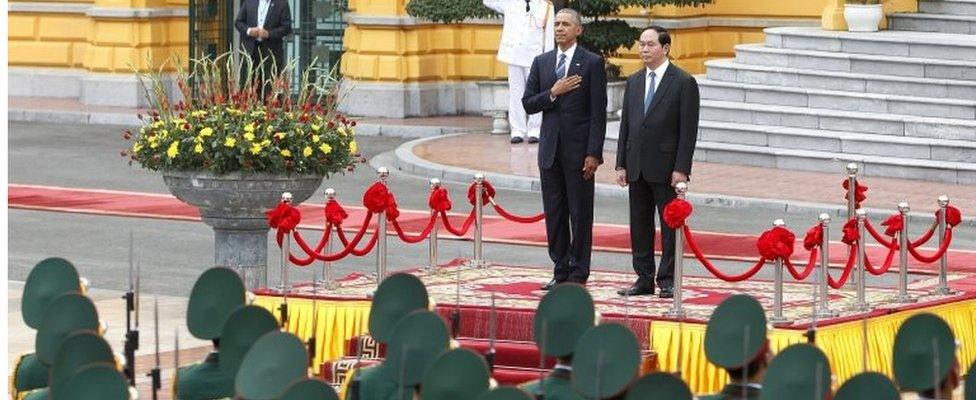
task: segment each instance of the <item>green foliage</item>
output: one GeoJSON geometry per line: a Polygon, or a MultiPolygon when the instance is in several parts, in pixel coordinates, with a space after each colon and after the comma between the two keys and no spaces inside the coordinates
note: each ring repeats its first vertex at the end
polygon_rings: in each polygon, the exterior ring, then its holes
{"type": "MultiPolygon", "coordinates": [[[[557,7],[564,6],[577,10],[584,17],[584,32],[579,41],[586,48],[599,54],[606,59],[617,54],[621,47],[630,47],[635,43],[642,29],[629,26],[623,19],[607,18],[619,13],[622,8],[633,6],[646,8],[669,5],[678,6],[700,6],[711,3],[715,0],[552,0],[557,7]]],[[[407,5],[407,12],[412,16],[442,23],[458,23],[467,18],[483,18],[497,16],[494,12],[484,6],[480,0],[411,0],[407,5]]],[[[619,66],[607,63],[608,80],[619,80],[619,66]]],[[[847,0],[874,2],[881,0],[847,0]]]]}
{"type": "Polygon", "coordinates": [[[492,10],[484,6],[481,0],[411,0],[406,7],[408,14],[414,17],[426,19],[435,22],[452,24],[460,22],[467,18],[487,18],[499,15],[492,10]]]}

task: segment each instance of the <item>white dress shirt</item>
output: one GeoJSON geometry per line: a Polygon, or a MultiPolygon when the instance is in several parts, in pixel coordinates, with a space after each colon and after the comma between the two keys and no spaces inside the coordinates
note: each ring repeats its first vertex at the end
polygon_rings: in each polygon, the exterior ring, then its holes
{"type": "Polygon", "coordinates": [[[564,52],[557,47],[556,56],[556,61],[554,65],[558,66],[553,70],[558,69],[560,54],[566,54],[565,63],[565,71],[563,76],[558,76],[555,78],[560,79],[565,77],[568,75],[571,64],[575,51],[577,47],[577,43],[574,43],[571,47],[564,52]]]}
{"type": "MultiPolygon", "coordinates": [[[[669,61],[667,59],[660,66],[653,70],[655,74],[654,83],[655,97],[658,88],[661,82],[663,76],[667,69],[669,65],[669,61]]],[[[645,79],[644,98],[646,98],[651,82],[651,77],[649,73],[653,71],[648,67],[645,67],[645,79]]]]}

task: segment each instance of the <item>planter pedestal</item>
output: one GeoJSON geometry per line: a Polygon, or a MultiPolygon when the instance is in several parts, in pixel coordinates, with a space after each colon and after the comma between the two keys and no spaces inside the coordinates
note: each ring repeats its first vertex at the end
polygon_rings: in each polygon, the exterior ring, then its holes
{"type": "Polygon", "coordinates": [[[241,274],[249,290],[268,286],[267,278],[268,258],[268,226],[265,212],[275,207],[284,192],[292,193],[294,206],[307,200],[321,184],[323,176],[291,176],[267,174],[254,174],[244,175],[237,173],[218,176],[207,173],[182,172],[163,172],[164,182],[177,199],[199,208],[203,222],[214,228],[214,265],[233,268],[241,274]]]}

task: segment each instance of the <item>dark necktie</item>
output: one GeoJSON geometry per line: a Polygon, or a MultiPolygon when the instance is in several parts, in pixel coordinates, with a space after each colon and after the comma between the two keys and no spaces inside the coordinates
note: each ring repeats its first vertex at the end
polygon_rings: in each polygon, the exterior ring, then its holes
{"type": "Polygon", "coordinates": [[[566,59],[566,55],[567,54],[563,53],[559,55],[559,59],[557,64],[556,71],[555,71],[557,79],[563,78],[566,73],[566,68],[565,63],[566,59]]]}
{"type": "Polygon", "coordinates": [[[654,71],[649,72],[650,84],[647,90],[644,101],[644,114],[646,115],[652,101],[654,97],[655,91],[656,75],[654,71]]]}

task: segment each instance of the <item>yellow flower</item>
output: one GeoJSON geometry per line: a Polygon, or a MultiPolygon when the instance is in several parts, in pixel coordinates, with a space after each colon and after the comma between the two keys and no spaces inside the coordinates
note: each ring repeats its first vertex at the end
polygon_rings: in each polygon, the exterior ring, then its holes
{"type": "Polygon", "coordinates": [[[267,146],[271,144],[271,141],[268,139],[266,139],[260,142],[261,147],[262,146],[267,146]]]}
{"type": "Polygon", "coordinates": [[[312,124],[311,127],[312,130],[317,132],[318,131],[320,130],[320,126],[316,124],[312,124]]]}
{"type": "Polygon", "coordinates": [[[153,136],[148,138],[148,141],[150,145],[150,148],[153,149],[157,148],[159,144],[158,143],[158,136],[153,136]]]}
{"type": "Polygon", "coordinates": [[[329,144],[325,143],[324,143],[318,148],[320,149],[322,153],[327,154],[331,153],[332,149],[332,148],[329,144]]]}
{"type": "Polygon", "coordinates": [[[342,136],[346,136],[347,134],[347,132],[344,126],[340,126],[339,128],[338,126],[337,132],[342,136]]]}
{"type": "Polygon", "coordinates": [[[274,131],[274,126],[269,125],[268,127],[267,125],[266,132],[269,133],[270,133],[274,131]]]}
{"type": "Polygon", "coordinates": [[[195,136],[197,137],[194,137],[194,143],[199,144],[203,142],[203,137],[199,136],[195,136]]]}
{"type": "Polygon", "coordinates": [[[254,141],[255,139],[255,135],[251,132],[247,132],[242,136],[248,141],[254,141]]]}
{"type": "Polygon", "coordinates": [[[213,132],[212,128],[207,127],[202,129],[201,129],[199,133],[199,136],[204,137],[212,136],[213,132]]]}
{"type": "Polygon", "coordinates": [[[251,133],[252,132],[255,130],[255,127],[253,123],[248,123],[244,128],[245,132],[251,133]]]}
{"type": "Polygon", "coordinates": [[[160,134],[161,137],[166,138],[169,136],[169,131],[164,129],[164,130],[161,131],[160,134]]]}
{"type": "Polygon", "coordinates": [[[202,145],[203,144],[197,143],[194,148],[194,152],[200,154],[198,153],[202,153],[204,149],[202,145]]]}
{"type": "Polygon", "coordinates": [[[133,153],[139,153],[143,147],[143,146],[141,143],[135,142],[132,149],[133,153]]]}
{"type": "Polygon", "coordinates": [[[236,138],[232,137],[233,136],[229,136],[225,139],[224,146],[227,147],[231,148],[236,146],[236,138]]]}
{"type": "Polygon", "coordinates": [[[313,143],[317,143],[321,140],[320,139],[319,135],[313,135],[311,138],[311,139],[313,143]]]}
{"type": "Polygon", "coordinates": [[[250,148],[250,152],[255,155],[261,152],[262,148],[263,147],[259,144],[252,144],[250,148]]]}
{"type": "Polygon", "coordinates": [[[310,146],[306,146],[303,150],[303,155],[304,157],[308,157],[312,155],[313,151],[313,150],[310,146]]]}
{"type": "Polygon", "coordinates": [[[198,110],[191,112],[191,116],[194,117],[203,117],[207,115],[207,111],[205,110],[198,110]]]}
{"type": "Polygon", "coordinates": [[[284,132],[278,132],[274,134],[274,138],[275,137],[280,140],[284,139],[284,138],[287,134],[284,132]]]}
{"type": "Polygon", "coordinates": [[[179,152],[178,145],[179,147],[179,142],[177,141],[173,141],[167,150],[166,155],[171,159],[175,158],[178,154],[179,152]]]}
{"type": "Polygon", "coordinates": [[[349,150],[351,154],[356,154],[358,149],[358,145],[357,145],[356,141],[351,141],[349,144],[349,150]]]}
{"type": "Polygon", "coordinates": [[[284,149],[280,151],[280,153],[283,157],[288,158],[292,156],[292,154],[289,149],[284,149]]]}

